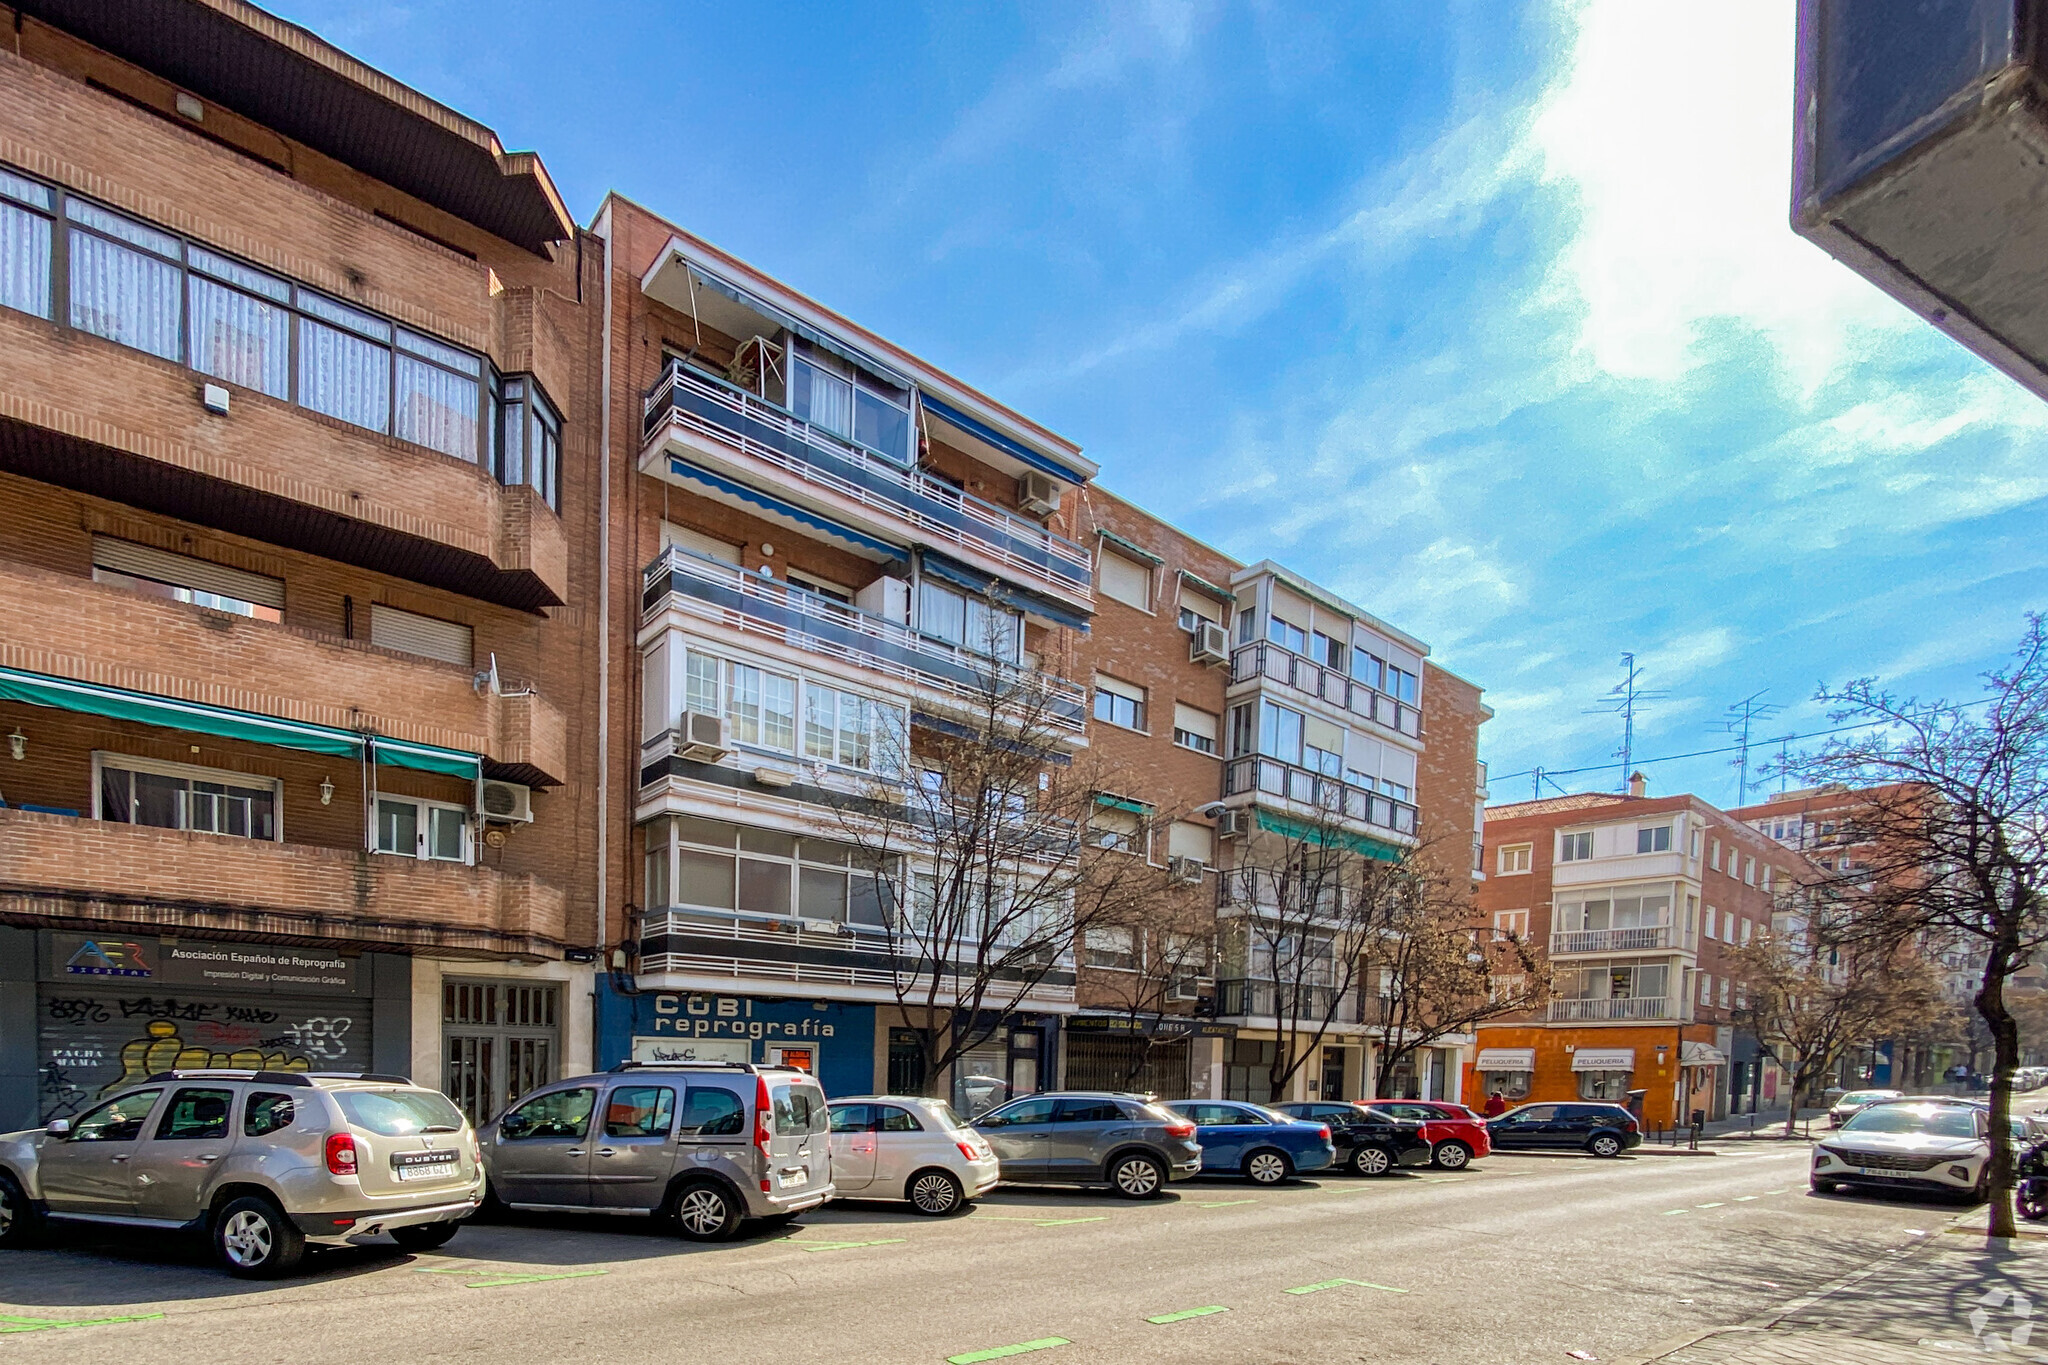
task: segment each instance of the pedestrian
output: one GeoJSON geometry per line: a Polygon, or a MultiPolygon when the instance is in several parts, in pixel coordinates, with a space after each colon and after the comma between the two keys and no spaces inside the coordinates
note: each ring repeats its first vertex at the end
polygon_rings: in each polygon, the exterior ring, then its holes
{"type": "Polygon", "coordinates": [[[1509,1106],[1503,1095],[1498,1089],[1489,1095],[1482,1109],[1484,1117],[1489,1118],[1496,1117],[1505,1112],[1509,1106]]]}

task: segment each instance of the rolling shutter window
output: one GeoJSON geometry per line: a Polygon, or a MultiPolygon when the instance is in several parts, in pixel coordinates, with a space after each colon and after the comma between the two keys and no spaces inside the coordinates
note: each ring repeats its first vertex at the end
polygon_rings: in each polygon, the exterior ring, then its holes
{"type": "Polygon", "coordinates": [[[382,604],[371,604],[371,643],[377,646],[469,667],[473,661],[473,641],[470,627],[417,614],[382,604]]]}
{"type": "Polygon", "coordinates": [[[1416,778],[1416,755],[1411,751],[1387,744],[1382,750],[1384,757],[1380,777],[1413,789],[1416,778]]]}
{"type": "Polygon", "coordinates": [[[1346,730],[1342,727],[1314,716],[1307,716],[1304,723],[1304,737],[1308,744],[1326,752],[1341,755],[1345,752],[1346,730]]]}
{"type": "Polygon", "coordinates": [[[1222,624],[1224,608],[1222,603],[1199,592],[1184,591],[1180,598],[1180,607],[1214,624],[1222,624]]]}
{"type": "Polygon", "coordinates": [[[1150,567],[1104,547],[1100,553],[1099,586],[1103,594],[1143,610],[1149,610],[1151,605],[1152,572],[1150,567]]]}
{"type": "Polygon", "coordinates": [[[1214,830],[1206,825],[1185,821],[1175,821],[1169,828],[1169,852],[1171,856],[1197,859],[1206,866],[1214,862],[1214,830]]]}
{"type": "Polygon", "coordinates": [[[95,567],[279,610],[285,608],[284,582],[280,579],[231,568],[215,563],[97,534],[93,539],[93,562],[95,567]]]}
{"type": "Polygon", "coordinates": [[[1208,740],[1213,746],[1218,737],[1218,716],[1181,703],[1176,702],[1174,722],[1176,730],[1185,731],[1199,738],[1208,740]]]}

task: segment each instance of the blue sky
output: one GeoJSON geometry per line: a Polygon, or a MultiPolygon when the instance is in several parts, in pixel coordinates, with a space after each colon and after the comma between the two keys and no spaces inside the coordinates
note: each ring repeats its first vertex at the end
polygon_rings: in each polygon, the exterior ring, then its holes
{"type": "MultiPolygon", "coordinates": [[[[1611,763],[1619,723],[1594,708],[1633,650],[1661,699],[1638,722],[1638,755],[1683,754],[1724,743],[1723,708],[1757,691],[1786,709],[1766,730],[1821,728],[1814,686],[1870,673],[1922,694],[1970,695],[2040,601],[2048,410],[1791,234],[1786,225],[1792,0],[1679,7],[1636,2],[1253,4],[581,5],[568,32],[560,8],[514,0],[290,0],[271,7],[542,154],[579,218],[616,188],[1081,441],[1112,488],[1240,558],[1274,557],[1431,642],[1438,661],[1485,686],[1498,714],[1482,735],[1495,774],[1611,763]]],[[[1653,789],[1735,799],[1723,757],[1652,765],[1653,789]]],[[[1495,800],[1527,797],[1524,777],[1495,782],[1495,800]]],[[[1570,789],[1615,784],[1612,773],[1560,779],[1570,789]]]]}

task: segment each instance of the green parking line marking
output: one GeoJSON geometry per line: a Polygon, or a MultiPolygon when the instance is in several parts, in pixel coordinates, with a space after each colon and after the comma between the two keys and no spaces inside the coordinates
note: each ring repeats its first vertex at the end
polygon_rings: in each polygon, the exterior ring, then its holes
{"type": "Polygon", "coordinates": [[[1696,1208],[1703,1209],[1707,1209],[1724,1206],[1723,1201],[1716,1201],[1714,1202],[1702,1203],[1695,1205],[1696,1208]]]}
{"type": "Polygon", "coordinates": [[[1066,1338],[1049,1337],[1019,1344],[954,1355],[947,1358],[947,1365],[978,1365],[983,1362],[1005,1358],[1073,1343],[1066,1338]]]}
{"type": "Polygon", "coordinates": [[[1149,1323],[1163,1325],[1199,1317],[1222,1313],[1230,1311],[1226,1306],[1214,1305],[1148,1317],[1144,1319],[1149,1323]]]}
{"type": "Polygon", "coordinates": [[[1235,1206],[1256,1203],[1256,1199],[1241,1199],[1237,1200],[1204,1202],[1196,1206],[1202,1208],[1214,1208],[1235,1206]]]}
{"type": "Polygon", "coordinates": [[[1684,1208],[1666,1210],[1663,1216],[1671,1216],[1689,1213],[1692,1210],[1684,1208]]]}
{"type": "Polygon", "coordinates": [[[1786,1193],[1787,1189],[1779,1189],[1770,1190],[1763,1192],[1767,1195],[1777,1195],[1786,1193]]]}
{"type": "Polygon", "coordinates": [[[1037,1226],[1046,1227],[1098,1222],[1108,1220],[1108,1216],[1098,1216],[1042,1220],[1035,1220],[1037,1226]]]}
{"type": "Polygon", "coordinates": [[[1346,1286],[1354,1286],[1370,1288],[1392,1293],[1406,1293],[1408,1290],[1347,1278],[1338,1278],[1305,1286],[1287,1289],[1282,1292],[1293,1295],[1303,1295],[1346,1286]]]}
{"type": "Polygon", "coordinates": [[[40,1318],[16,1315],[0,1314],[0,1334],[21,1333],[163,1319],[163,1313],[146,1314],[72,1320],[40,1318]]]}
{"type": "Polygon", "coordinates": [[[790,1239],[788,1244],[799,1247],[808,1252],[827,1251],[902,1243],[907,1239],[897,1238],[858,1241],[802,1241],[790,1239]]]}
{"type": "Polygon", "coordinates": [[[1750,1196],[1739,1196],[1735,1197],[1734,1202],[1746,1202],[1753,1201],[1761,1196],[1752,1195],[1750,1196]]]}
{"type": "Polygon", "coordinates": [[[517,1274],[498,1275],[465,1284],[466,1288],[484,1288],[607,1275],[609,1271],[602,1269],[569,1272],[517,1274]]]}

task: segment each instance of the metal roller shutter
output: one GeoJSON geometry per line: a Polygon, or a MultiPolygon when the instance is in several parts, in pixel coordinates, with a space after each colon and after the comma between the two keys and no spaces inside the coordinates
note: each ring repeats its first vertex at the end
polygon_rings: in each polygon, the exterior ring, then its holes
{"type": "Polygon", "coordinates": [[[281,610],[285,605],[284,580],[236,569],[188,556],[105,536],[93,536],[93,562],[95,567],[281,610]]]}
{"type": "Polygon", "coordinates": [[[371,641],[374,645],[468,667],[473,663],[473,640],[471,627],[417,614],[383,604],[371,604],[371,641]]]}

